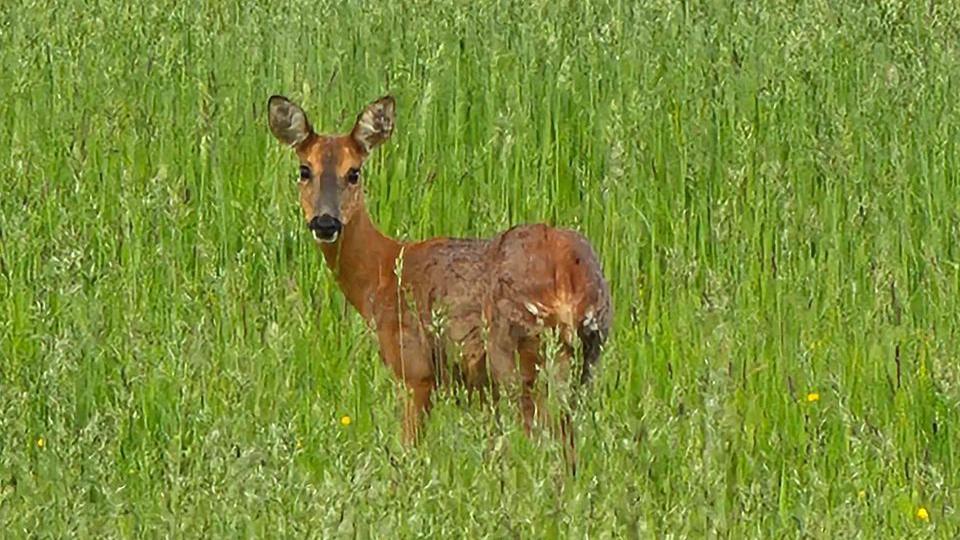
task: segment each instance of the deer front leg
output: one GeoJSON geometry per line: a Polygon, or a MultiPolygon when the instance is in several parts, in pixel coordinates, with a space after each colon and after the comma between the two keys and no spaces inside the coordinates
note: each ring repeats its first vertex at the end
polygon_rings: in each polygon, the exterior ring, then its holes
{"type": "Polygon", "coordinates": [[[536,377],[536,366],[527,362],[522,349],[518,348],[519,342],[511,333],[507,324],[493,329],[490,334],[487,344],[487,357],[490,374],[499,391],[510,399],[516,399],[519,405],[520,415],[525,433],[529,435],[532,429],[537,408],[533,385],[536,377]]]}
{"type": "Polygon", "coordinates": [[[431,395],[434,384],[432,380],[420,381],[406,381],[402,388],[404,408],[403,427],[403,442],[410,447],[418,441],[423,421],[431,407],[431,395]]]}
{"type": "Polygon", "coordinates": [[[385,363],[390,367],[400,384],[400,398],[403,408],[403,442],[408,445],[414,444],[418,439],[424,417],[431,407],[431,395],[435,384],[429,346],[418,332],[395,324],[381,325],[378,334],[381,355],[385,363]]]}

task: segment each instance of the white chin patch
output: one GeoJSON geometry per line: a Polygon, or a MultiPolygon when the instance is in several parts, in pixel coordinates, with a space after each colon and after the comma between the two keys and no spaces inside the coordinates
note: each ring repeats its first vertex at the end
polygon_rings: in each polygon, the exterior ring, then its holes
{"type": "Polygon", "coordinates": [[[315,240],[319,243],[335,243],[339,237],[339,231],[332,236],[328,238],[318,236],[314,233],[315,240]]]}

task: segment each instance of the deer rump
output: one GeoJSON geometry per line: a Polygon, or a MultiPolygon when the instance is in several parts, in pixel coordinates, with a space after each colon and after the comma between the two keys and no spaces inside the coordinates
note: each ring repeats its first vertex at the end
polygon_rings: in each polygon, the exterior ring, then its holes
{"type": "Polygon", "coordinates": [[[567,369],[578,348],[582,357],[581,370],[575,377],[581,384],[588,381],[610,330],[612,307],[609,290],[596,255],[584,237],[575,231],[538,224],[516,226],[490,239],[461,239],[439,238],[405,246],[402,254],[398,301],[407,304],[410,313],[415,312],[416,321],[405,320],[401,333],[409,351],[420,350],[431,359],[432,376],[441,384],[460,383],[472,389],[515,379],[531,384],[545,361],[544,351],[549,334],[558,339],[557,360],[567,369]]]}

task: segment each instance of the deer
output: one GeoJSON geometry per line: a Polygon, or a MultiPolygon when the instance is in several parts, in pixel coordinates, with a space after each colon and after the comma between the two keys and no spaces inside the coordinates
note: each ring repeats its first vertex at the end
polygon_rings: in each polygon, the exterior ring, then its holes
{"type": "MultiPolygon", "coordinates": [[[[388,94],[363,108],[348,134],[317,134],[300,105],[276,94],[267,103],[269,129],[281,144],[293,149],[299,161],[298,180],[299,200],[305,222],[342,294],[376,336],[380,358],[399,382],[402,405],[402,442],[416,444],[436,388],[455,384],[497,400],[506,392],[517,398],[524,431],[529,434],[538,420],[547,424],[538,378],[548,360],[547,341],[552,337],[559,346],[553,347],[557,376],[579,386],[589,383],[611,328],[613,309],[609,288],[598,258],[587,239],[578,232],[541,223],[517,225],[489,238],[440,237],[411,243],[386,236],[374,224],[366,208],[363,184],[363,167],[371,152],[390,138],[395,126],[396,100],[388,94]],[[571,366],[579,353],[579,374],[571,366]]],[[[558,432],[568,450],[568,461],[575,462],[573,425],[568,411],[561,420],[558,432]]]]}

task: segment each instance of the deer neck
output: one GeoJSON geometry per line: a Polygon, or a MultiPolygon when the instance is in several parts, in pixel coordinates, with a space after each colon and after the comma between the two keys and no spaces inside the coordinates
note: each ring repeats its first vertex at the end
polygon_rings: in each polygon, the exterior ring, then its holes
{"type": "Polygon", "coordinates": [[[333,273],[338,284],[348,301],[361,315],[365,320],[369,320],[373,313],[372,302],[377,289],[395,279],[394,265],[402,245],[397,241],[382,234],[373,223],[362,201],[356,215],[343,227],[338,242],[320,245],[327,264],[333,273]]]}

